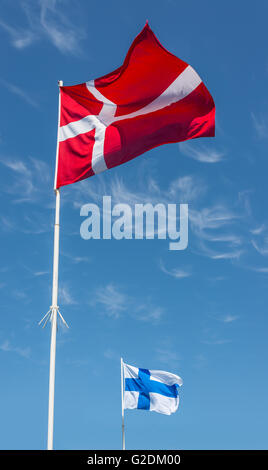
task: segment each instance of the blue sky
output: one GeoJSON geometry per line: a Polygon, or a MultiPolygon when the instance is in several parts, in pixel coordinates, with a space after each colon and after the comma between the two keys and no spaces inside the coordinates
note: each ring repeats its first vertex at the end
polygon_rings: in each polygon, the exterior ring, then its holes
{"type": "Polygon", "coordinates": [[[46,447],[50,328],[42,329],[37,324],[51,304],[54,204],[53,184],[57,122],[58,80],[70,85],[96,78],[120,66],[130,44],[148,19],[151,27],[165,47],[195,68],[209,89],[216,103],[216,138],[159,147],[120,167],[61,190],[60,309],[70,329],[58,328],[57,344],[54,447],[58,449],[118,449],[121,445],[120,358],[137,367],[166,370],[179,374],[184,380],[179,411],[172,416],[140,411],[126,411],[126,447],[132,449],[267,449],[267,301],[268,260],[267,179],[268,110],[267,2],[227,1],[223,3],[212,1],[109,1],[27,0],[13,2],[1,0],[0,31],[1,65],[0,81],[1,109],[0,146],[1,183],[0,218],[1,258],[0,275],[1,315],[0,338],[1,403],[0,448],[5,449],[41,449],[46,447]],[[83,240],[79,233],[81,204],[92,202],[99,204],[104,194],[113,196],[113,202],[164,202],[189,204],[189,245],[185,251],[169,251],[166,240],[83,240]]]}

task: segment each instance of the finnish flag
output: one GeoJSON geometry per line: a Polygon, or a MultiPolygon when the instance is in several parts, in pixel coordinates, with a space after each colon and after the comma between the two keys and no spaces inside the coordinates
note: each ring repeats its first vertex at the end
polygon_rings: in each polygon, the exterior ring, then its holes
{"type": "Polygon", "coordinates": [[[177,410],[179,405],[179,396],[178,392],[179,388],[183,383],[182,379],[178,376],[168,372],[157,370],[151,370],[138,368],[124,363],[123,365],[124,387],[124,398],[123,396],[124,409],[140,409],[154,411],[164,414],[169,415],[177,410]]]}

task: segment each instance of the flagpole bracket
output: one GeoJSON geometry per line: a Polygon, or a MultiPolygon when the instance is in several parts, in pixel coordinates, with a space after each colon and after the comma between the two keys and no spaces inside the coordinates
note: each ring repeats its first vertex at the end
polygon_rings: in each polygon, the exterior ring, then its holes
{"type": "Polygon", "coordinates": [[[62,324],[68,328],[69,328],[68,324],[67,323],[63,317],[59,310],[59,306],[50,306],[50,308],[49,310],[39,322],[38,325],[41,326],[41,324],[44,329],[48,322],[49,320],[51,323],[54,314],[58,314],[62,322],[62,324]]]}

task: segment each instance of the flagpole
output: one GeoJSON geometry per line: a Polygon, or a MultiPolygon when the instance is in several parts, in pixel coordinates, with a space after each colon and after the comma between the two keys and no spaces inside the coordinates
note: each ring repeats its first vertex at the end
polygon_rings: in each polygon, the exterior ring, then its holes
{"type": "MultiPolygon", "coordinates": [[[[47,450],[53,450],[54,417],[54,405],[55,383],[55,372],[56,350],[57,315],[59,313],[58,300],[58,277],[59,255],[59,232],[60,224],[59,226],[60,216],[60,193],[59,189],[56,189],[56,184],[58,160],[59,137],[60,115],[60,89],[59,92],[58,124],[56,155],[56,161],[55,182],[54,187],[56,199],[54,233],[54,244],[53,267],[52,301],[52,304],[50,308],[50,314],[49,318],[51,322],[51,333],[50,356],[49,385],[48,415],[48,427],[47,450]]],[[[58,82],[59,87],[63,85],[62,81],[58,82]]]]}
{"type": "Polygon", "coordinates": [[[122,357],[121,360],[121,394],[122,412],[122,449],[125,450],[125,434],[124,415],[124,365],[122,357]]]}

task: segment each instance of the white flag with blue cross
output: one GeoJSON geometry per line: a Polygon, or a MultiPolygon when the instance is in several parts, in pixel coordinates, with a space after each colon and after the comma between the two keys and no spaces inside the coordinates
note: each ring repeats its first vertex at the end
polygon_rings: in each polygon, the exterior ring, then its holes
{"type": "Polygon", "coordinates": [[[177,410],[179,405],[179,388],[183,383],[182,379],[177,375],[165,371],[144,369],[135,367],[124,363],[123,367],[124,379],[124,397],[123,399],[124,409],[140,409],[154,411],[164,414],[169,415],[177,410]]]}

